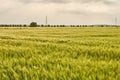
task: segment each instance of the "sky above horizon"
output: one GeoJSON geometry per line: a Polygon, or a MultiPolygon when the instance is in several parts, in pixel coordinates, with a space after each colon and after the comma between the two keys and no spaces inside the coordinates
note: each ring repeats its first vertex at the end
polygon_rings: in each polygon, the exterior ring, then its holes
{"type": "Polygon", "coordinates": [[[1,0],[0,3],[0,24],[28,24],[33,21],[38,23],[39,24],[45,24],[45,17],[48,16],[48,24],[84,24],[115,24],[115,16],[117,19],[117,24],[120,24],[120,9],[119,11],[120,5],[120,0],[1,0]]]}

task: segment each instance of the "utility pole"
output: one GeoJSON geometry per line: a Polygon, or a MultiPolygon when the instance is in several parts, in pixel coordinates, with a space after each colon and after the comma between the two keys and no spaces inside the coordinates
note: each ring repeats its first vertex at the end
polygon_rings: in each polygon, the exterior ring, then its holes
{"type": "Polygon", "coordinates": [[[116,16],[115,18],[115,27],[119,28],[118,27],[118,20],[116,16]]]}
{"type": "Polygon", "coordinates": [[[46,26],[48,24],[47,17],[46,15],[46,26]]]}

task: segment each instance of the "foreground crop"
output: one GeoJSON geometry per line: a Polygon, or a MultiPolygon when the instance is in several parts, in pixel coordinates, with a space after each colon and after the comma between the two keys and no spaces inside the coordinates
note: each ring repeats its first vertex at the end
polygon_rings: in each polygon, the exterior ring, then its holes
{"type": "Polygon", "coordinates": [[[46,80],[44,79],[51,80],[119,80],[120,78],[120,29],[118,28],[0,28],[0,79],[3,80],[46,80]]]}

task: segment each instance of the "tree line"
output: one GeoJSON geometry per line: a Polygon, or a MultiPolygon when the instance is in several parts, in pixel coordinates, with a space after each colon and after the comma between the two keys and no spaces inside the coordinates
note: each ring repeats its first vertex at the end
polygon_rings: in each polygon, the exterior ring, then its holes
{"type": "Polygon", "coordinates": [[[18,24],[20,25],[12,24],[0,24],[0,27],[119,27],[119,25],[42,25],[44,24],[40,25],[39,25],[35,22],[31,22],[29,25],[25,24],[18,24]]]}

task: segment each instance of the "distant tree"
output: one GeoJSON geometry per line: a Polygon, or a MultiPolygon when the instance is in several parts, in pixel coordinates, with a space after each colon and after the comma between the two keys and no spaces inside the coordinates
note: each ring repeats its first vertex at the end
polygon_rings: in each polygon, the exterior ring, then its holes
{"type": "Polygon", "coordinates": [[[53,27],[56,27],[56,25],[53,25],[53,27]]]}
{"type": "Polygon", "coordinates": [[[79,27],[79,25],[76,25],[76,27],[79,27]]]}
{"type": "Polygon", "coordinates": [[[60,25],[55,25],[58,27],[60,27],[60,25]]]}
{"type": "Polygon", "coordinates": [[[70,27],[73,27],[73,25],[70,25],[70,27]]]}
{"type": "Polygon", "coordinates": [[[4,25],[6,27],[9,25],[4,25]]]}
{"type": "Polygon", "coordinates": [[[52,27],[49,25],[47,25],[47,27],[52,27]]]}
{"type": "Polygon", "coordinates": [[[30,25],[30,27],[37,27],[37,23],[35,22],[31,22],[30,25]]]}
{"type": "Polygon", "coordinates": [[[22,26],[27,27],[27,25],[25,24],[22,26]]]}
{"type": "Polygon", "coordinates": [[[43,23],[42,25],[39,26],[44,27],[43,23]]]}

